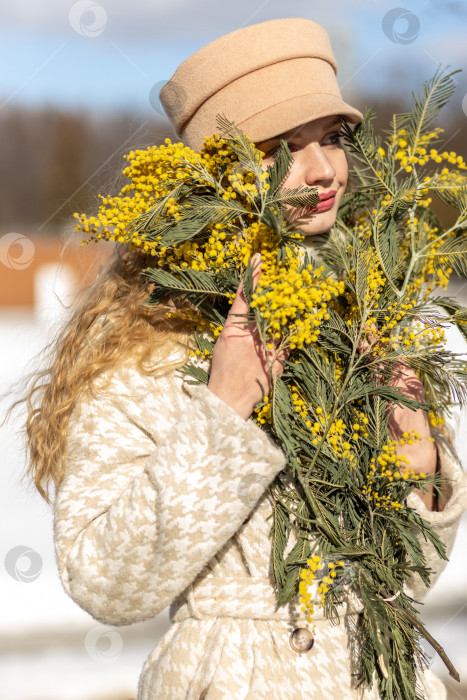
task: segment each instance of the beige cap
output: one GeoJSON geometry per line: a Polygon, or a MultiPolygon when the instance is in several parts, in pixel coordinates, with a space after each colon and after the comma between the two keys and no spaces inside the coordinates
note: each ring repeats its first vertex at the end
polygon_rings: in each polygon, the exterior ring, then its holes
{"type": "Polygon", "coordinates": [[[362,122],[363,114],[343,101],[336,78],[337,65],[326,30],[315,21],[302,18],[282,18],[251,25],[227,34],[206,45],[183,61],[160,92],[160,101],[178,136],[195,150],[199,150],[205,137],[219,132],[215,115],[222,113],[246,133],[253,142],[263,141],[319,117],[339,114],[351,123],[362,122]]]}

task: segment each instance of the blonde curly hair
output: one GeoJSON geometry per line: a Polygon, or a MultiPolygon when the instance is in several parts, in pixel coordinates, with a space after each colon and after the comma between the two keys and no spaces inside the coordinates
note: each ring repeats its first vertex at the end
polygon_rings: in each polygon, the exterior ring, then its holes
{"type": "Polygon", "coordinates": [[[170,349],[176,345],[186,347],[186,359],[188,355],[190,329],[186,322],[165,315],[176,306],[172,300],[153,307],[144,303],[151,290],[151,282],[140,274],[141,270],[154,265],[154,258],[139,251],[129,251],[127,247],[117,244],[113,253],[101,266],[94,280],[77,295],[69,319],[61,329],[49,348],[47,367],[30,375],[28,389],[25,397],[14,403],[10,410],[23,401],[27,407],[26,434],[29,459],[23,478],[30,480],[50,506],[50,485],[59,486],[65,474],[67,433],[70,416],[77,400],[83,393],[92,391],[95,381],[105,373],[128,361],[134,362],[140,372],[147,375],[155,375],[183,365],[186,360],[170,363],[166,361],[154,362],[155,351],[161,349],[169,352],[157,353],[159,357],[168,356],[170,349]]]}

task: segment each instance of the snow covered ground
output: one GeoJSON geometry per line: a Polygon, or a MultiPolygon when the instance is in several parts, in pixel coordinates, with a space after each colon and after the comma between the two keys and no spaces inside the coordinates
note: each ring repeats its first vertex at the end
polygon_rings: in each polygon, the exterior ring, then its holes
{"type": "MultiPolygon", "coordinates": [[[[58,575],[53,547],[51,510],[32,489],[19,481],[25,465],[22,436],[20,432],[22,420],[19,412],[10,423],[0,427],[2,462],[0,473],[0,577],[1,585],[0,608],[0,700],[103,700],[136,697],[137,680],[144,660],[169,626],[168,608],[152,621],[120,628],[101,625],[76,605],[65,593],[58,575]]],[[[26,366],[41,348],[47,339],[47,322],[26,311],[0,312],[0,394],[8,393],[10,398],[3,397],[2,407],[6,406],[18,391],[12,391],[12,384],[23,375],[26,366]]]]}
{"type": "MultiPolygon", "coordinates": [[[[24,468],[24,455],[20,433],[21,417],[17,414],[13,422],[1,426],[2,466],[0,473],[1,560],[0,635],[0,700],[101,700],[136,697],[136,683],[144,660],[160,637],[168,628],[168,610],[163,611],[155,620],[122,628],[100,625],[68,598],[63,589],[57,572],[53,549],[51,510],[32,489],[27,490],[18,480],[24,468]]],[[[467,588],[467,515],[464,515],[450,563],[425,601],[423,620],[462,674],[467,672],[467,588]]],[[[15,394],[11,385],[29,369],[34,369],[31,361],[46,341],[51,318],[26,309],[0,312],[0,393],[8,392],[8,398],[3,397],[2,406],[6,406],[15,394]]],[[[459,429],[463,435],[457,446],[467,466],[465,422],[459,429]]],[[[442,664],[435,658],[432,669],[442,673],[442,664]]]]}

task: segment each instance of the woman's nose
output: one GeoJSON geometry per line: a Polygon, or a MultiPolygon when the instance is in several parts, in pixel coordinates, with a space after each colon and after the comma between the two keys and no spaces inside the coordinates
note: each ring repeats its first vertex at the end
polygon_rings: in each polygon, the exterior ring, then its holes
{"type": "Polygon", "coordinates": [[[308,186],[312,186],[316,183],[322,181],[331,181],[335,178],[336,172],[324,149],[317,143],[308,144],[303,153],[304,175],[305,182],[308,186]]]}

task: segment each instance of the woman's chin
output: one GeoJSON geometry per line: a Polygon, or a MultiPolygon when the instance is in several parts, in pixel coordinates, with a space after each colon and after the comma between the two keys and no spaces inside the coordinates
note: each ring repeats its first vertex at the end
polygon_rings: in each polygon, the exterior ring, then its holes
{"type": "Polygon", "coordinates": [[[324,221],[319,220],[319,222],[315,220],[296,224],[296,228],[301,231],[306,238],[318,235],[327,233],[331,229],[335,222],[335,218],[334,217],[324,221]]]}
{"type": "Polygon", "coordinates": [[[333,226],[336,220],[336,214],[333,208],[328,211],[321,212],[308,216],[304,216],[300,219],[295,219],[294,223],[297,229],[301,231],[306,237],[327,233],[333,226]]]}

